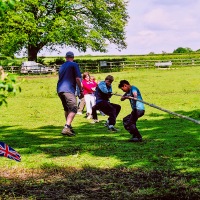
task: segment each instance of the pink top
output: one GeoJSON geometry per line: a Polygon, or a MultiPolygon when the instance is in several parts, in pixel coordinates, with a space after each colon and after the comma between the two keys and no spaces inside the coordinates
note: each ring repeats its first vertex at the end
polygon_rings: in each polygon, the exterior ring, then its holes
{"type": "Polygon", "coordinates": [[[97,83],[93,81],[88,81],[84,79],[82,81],[83,89],[84,96],[86,94],[90,94],[94,93],[95,89],[97,85],[97,83]]]}

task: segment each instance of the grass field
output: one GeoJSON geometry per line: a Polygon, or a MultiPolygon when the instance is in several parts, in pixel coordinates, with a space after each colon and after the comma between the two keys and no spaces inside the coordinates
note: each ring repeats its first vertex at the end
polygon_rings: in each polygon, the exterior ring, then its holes
{"type": "MultiPolygon", "coordinates": [[[[123,128],[122,118],[130,113],[131,109],[128,101],[121,102],[119,97],[113,95],[111,102],[118,103],[123,107],[118,117],[116,126],[120,131],[116,133],[110,133],[103,125],[107,117],[99,115],[100,123],[92,124],[83,116],[77,115],[72,125],[77,133],[76,137],[65,137],[60,134],[65,122],[61,103],[56,93],[57,76],[32,76],[27,78],[21,85],[23,91],[8,99],[8,107],[4,106],[0,107],[0,140],[8,144],[20,153],[23,161],[17,162],[1,156],[0,186],[0,199],[66,199],[75,200],[100,199],[104,200],[113,199],[200,199],[199,177],[200,173],[200,125],[184,119],[179,118],[146,105],[146,113],[138,122],[138,127],[145,140],[141,143],[129,143],[130,134],[123,128]]],[[[115,79],[113,83],[113,92],[122,93],[118,88],[119,81],[125,79],[139,88],[145,101],[169,110],[195,119],[200,121],[200,67],[186,68],[165,70],[161,69],[143,69],[126,72],[120,72],[112,73],[115,79]]],[[[94,74],[98,80],[103,80],[107,74],[94,74]]]]}

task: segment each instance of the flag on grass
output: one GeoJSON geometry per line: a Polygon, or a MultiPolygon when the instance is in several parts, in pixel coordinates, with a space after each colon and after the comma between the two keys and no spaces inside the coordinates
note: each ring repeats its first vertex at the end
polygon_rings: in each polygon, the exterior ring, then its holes
{"type": "Polygon", "coordinates": [[[19,153],[17,152],[12,148],[6,144],[2,142],[0,142],[0,156],[2,156],[15,160],[20,162],[21,161],[21,157],[19,153]]]}

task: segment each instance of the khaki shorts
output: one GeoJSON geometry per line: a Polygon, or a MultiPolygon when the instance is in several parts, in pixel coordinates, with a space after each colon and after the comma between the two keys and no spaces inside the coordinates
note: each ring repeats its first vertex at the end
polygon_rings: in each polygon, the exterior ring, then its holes
{"type": "Polygon", "coordinates": [[[61,100],[63,107],[66,112],[72,112],[77,113],[77,100],[75,94],[71,93],[68,93],[62,92],[58,94],[61,100]]]}

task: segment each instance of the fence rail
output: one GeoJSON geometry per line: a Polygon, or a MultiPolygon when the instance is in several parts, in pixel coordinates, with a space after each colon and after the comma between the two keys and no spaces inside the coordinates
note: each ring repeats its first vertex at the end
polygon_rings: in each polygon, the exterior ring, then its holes
{"type": "MultiPolygon", "coordinates": [[[[200,66],[200,58],[198,59],[181,59],[161,60],[141,60],[133,61],[135,60],[129,61],[112,61],[114,62],[108,61],[99,61],[83,62],[79,62],[79,67],[80,65],[81,72],[87,71],[99,73],[100,72],[106,72],[121,71],[136,68],[168,68],[181,67],[192,66],[190,67],[200,66]],[[167,65],[163,63],[172,63],[169,65],[167,65]],[[160,63],[159,65],[155,63],[160,63]]],[[[16,73],[20,73],[20,66],[5,66],[7,67],[3,67],[3,68],[5,72],[16,73]]],[[[56,72],[58,72],[60,65],[53,65],[54,69],[56,69],[56,72]]]]}
{"type": "Polygon", "coordinates": [[[117,71],[121,71],[136,68],[170,68],[191,66],[192,67],[196,66],[200,66],[200,59],[174,59],[172,60],[167,61],[165,60],[147,60],[127,61],[122,61],[110,62],[106,62],[107,65],[101,66],[99,61],[96,61],[96,63],[79,63],[79,65],[81,69],[81,71],[89,71],[100,72],[104,72],[109,71],[107,72],[117,71]],[[160,64],[155,64],[158,63],[160,64]]]}

